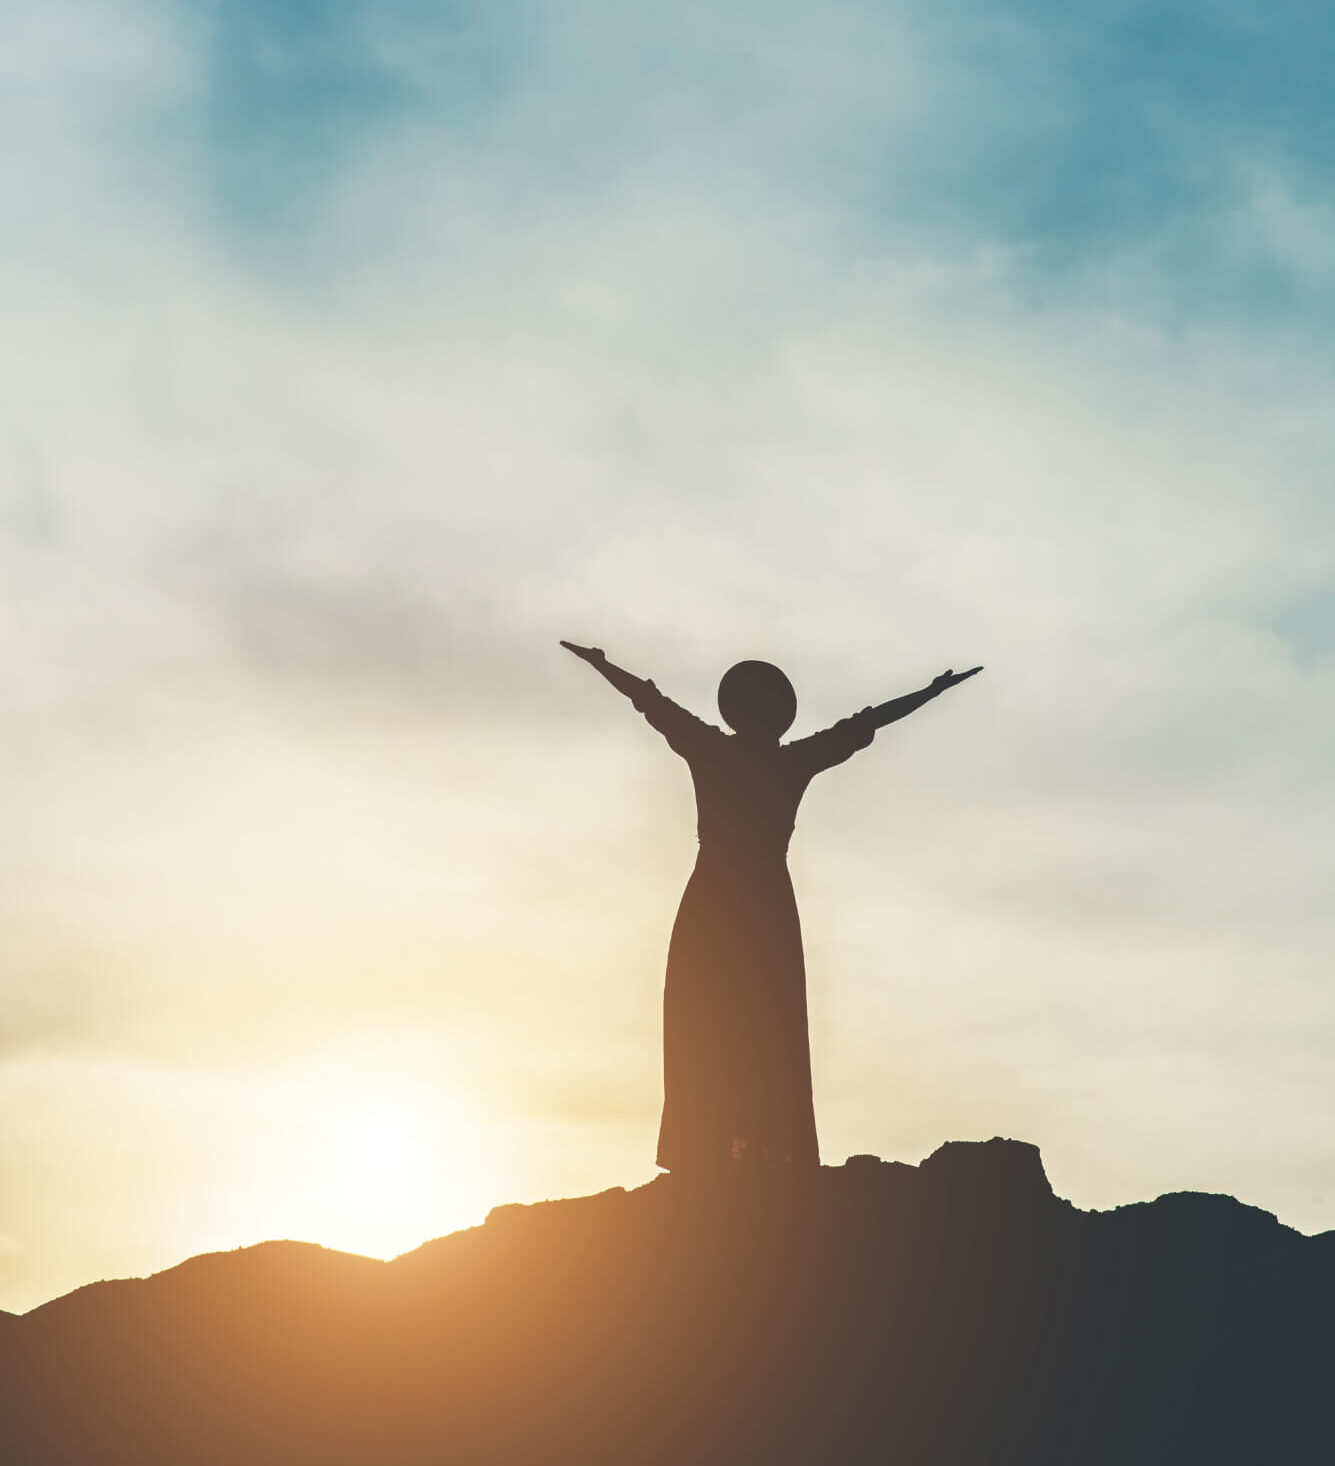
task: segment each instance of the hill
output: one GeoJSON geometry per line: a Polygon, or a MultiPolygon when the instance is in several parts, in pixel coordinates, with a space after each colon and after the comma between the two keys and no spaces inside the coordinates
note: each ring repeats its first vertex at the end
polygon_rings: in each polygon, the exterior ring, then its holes
{"type": "Polygon", "coordinates": [[[1335,1377],[1335,1232],[1308,1239],[1232,1198],[1181,1193],[1104,1213],[1084,1213],[1052,1195],[1036,1148],[1014,1141],[946,1144],[917,1168],[863,1156],[810,1175],[737,1175],[708,1186],[667,1175],[638,1190],[494,1211],[483,1226],[436,1240],[387,1264],[288,1241],[199,1257],[149,1279],[92,1284],[0,1328],[0,1459],[15,1466],[240,1466],[362,1466],[878,1462],[920,1466],[1221,1466],[1331,1460],[1330,1379],[1335,1377]]]}

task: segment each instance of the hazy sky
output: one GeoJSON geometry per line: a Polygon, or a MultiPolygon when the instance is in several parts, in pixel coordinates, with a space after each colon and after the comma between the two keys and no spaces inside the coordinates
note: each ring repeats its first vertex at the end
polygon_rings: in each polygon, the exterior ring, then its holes
{"type": "Polygon", "coordinates": [[[1039,1143],[1058,1193],[1099,1208],[1182,1189],[1228,1191],[1307,1231],[1335,1227],[1331,838],[1334,779],[1335,135],[1329,119],[1335,21],[1309,0],[818,3],[349,0],[47,0],[0,10],[3,656],[0,1031],[0,1306],[19,1310],[92,1279],[157,1270],[198,1252],[288,1235],[386,1255],[480,1218],[490,1205],[648,1180],[660,1107],[659,1006],[667,934],[694,852],[689,776],[651,730],[556,639],[588,640],[710,717],[719,672],[744,655],[781,662],[800,691],[797,733],[976,661],[987,673],[893,729],[809,792],[791,857],[806,929],[818,1118],[826,1161],[863,1151],[915,1162],[944,1140],[1009,1135],[1039,1143]]]}

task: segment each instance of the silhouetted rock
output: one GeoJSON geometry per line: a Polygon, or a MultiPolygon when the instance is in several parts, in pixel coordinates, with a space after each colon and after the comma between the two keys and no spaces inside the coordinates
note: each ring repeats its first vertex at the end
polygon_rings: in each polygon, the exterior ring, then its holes
{"type": "Polygon", "coordinates": [[[730,1174],[709,1184],[669,1175],[637,1190],[493,1210],[485,1225],[433,1241],[387,1264],[287,1241],[197,1258],[149,1279],[93,1284],[0,1328],[0,1458],[9,1466],[206,1466],[366,1466],[726,1463],[898,1462],[908,1466],[1274,1466],[1331,1460],[1328,1384],[1334,1372],[1335,1232],[1307,1239],[1232,1198],[1179,1194],[1105,1213],[1081,1213],[1052,1194],[1035,1147],[999,1140],[943,1146],[917,1168],[858,1156],[839,1168],[730,1174]]]}
{"type": "Polygon", "coordinates": [[[1054,1196],[1037,1147],[1027,1143],[997,1138],[984,1142],[947,1142],[937,1149],[918,1168],[924,1183],[941,1199],[965,1207],[978,1201],[991,1209],[999,1207],[1023,1211],[1039,1211],[1053,1203],[1054,1196]]]}

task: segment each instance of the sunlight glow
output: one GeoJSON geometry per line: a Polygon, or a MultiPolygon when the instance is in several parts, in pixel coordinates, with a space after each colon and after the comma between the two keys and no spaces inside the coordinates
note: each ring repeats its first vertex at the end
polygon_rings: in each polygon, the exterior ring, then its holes
{"type": "Polygon", "coordinates": [[[489,1190],[475,1143],[464,1125],[440,1113],[440,1096],[374,1088],[331,1087],[304,1089],[301,1122],[284,1145],[282,1161],[245,1210],[253,1220],[252,1235],[312,1241],[337,1249],[388,1259],[427,1240],[481,1221],[488,1207],[489,1190]]]}

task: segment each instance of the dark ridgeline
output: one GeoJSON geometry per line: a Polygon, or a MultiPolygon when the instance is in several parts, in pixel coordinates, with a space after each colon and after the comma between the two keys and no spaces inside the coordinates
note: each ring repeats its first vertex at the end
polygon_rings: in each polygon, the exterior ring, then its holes
{"type": "Polygon", "coordinates": [[[671,934],[664,992],[664,1105],[656,1162],[666,1170],[719,1171],[733,1164],[817,1166],[819,1157],[812,1093],[802,938],[785,856],[800,802],[811,779],[870,744],[876,732],[983,669],[948,671],[917,692],[865,710],[819,733],[787,744],[779,742],[796,715],[796,694],[783,671],[764,661],[741,661],[724,675],[717,695],[730,735],[679,707],[653,685],[610,662],[602,650],[562,642],[625,695],[690,767],[697,801],[699,852],[671,934]]]}
{"type": "Polygon", "coordinates": [[[1322,1466],[1335,1457],[1330,1381],[1335,1378],[1335,1232],[1307,1239],[1228,1197],[1179,1194],[1105,1213],[1084,1213],[1053,1197],[1034,1147],[996,1140],[944,1146],[918,1168],[858,1156],[840,1168],[743,1168],[707,1184],[673,1174],[634,1191],[494,1211],[485,1226],[438,1240],[387,1264],[282,1241],[195,1259],[147,1280],[94,1284],[0,1327],[0,1460],[7,1466],[690,1466],[871,1466],[1322,1466]]]}

